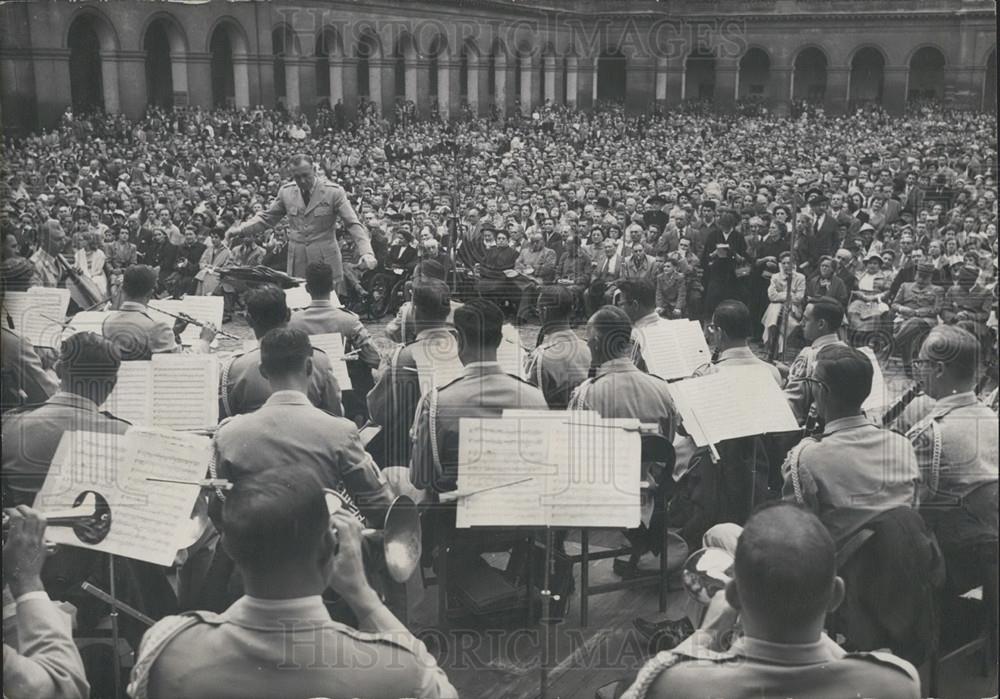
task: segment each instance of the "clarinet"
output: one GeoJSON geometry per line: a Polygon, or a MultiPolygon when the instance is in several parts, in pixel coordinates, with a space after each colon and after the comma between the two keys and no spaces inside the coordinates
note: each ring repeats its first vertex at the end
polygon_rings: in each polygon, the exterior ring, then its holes
{"type": "Polygon", "coordinates": [[[906,408],[917,396],[922,394],[922,386],[919,381],[909,387],[889,408],[882,416],[881,423],[884,428],[888,427],[903,413],[906,408]]]}

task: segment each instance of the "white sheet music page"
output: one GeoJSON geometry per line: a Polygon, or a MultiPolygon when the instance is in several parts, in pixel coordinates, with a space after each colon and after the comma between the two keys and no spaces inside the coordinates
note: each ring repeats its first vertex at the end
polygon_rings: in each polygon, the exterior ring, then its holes
{"type": "Polygon", "coordinates": [[[546,506],[548,525],[564,527],[611,527],[634,528],[640,525],[641,438],[638,419],[602,419],[590,414],[568,412],[566,428],[554,434],[550,445],[550,460],[559,464],[558,473],[549,480],[543,500],[546,506]]]}
{"type": "Polygon", "coordinates": [[[154,397],[152,408],[152,420],[154,425],[177,430],[199,429],[215,425],[218,421],[219,366],[217,356],[210,354],[169,354],[154,354],[152,361],[152,393],[154,397]]]}
{"type": "Polygon", "coordinates": [[[504,372],[518,377],[526,380],[525,367],[525,353],[520,340],[520,335],[516,327],[510,324],[503,324],[502,329],[503,338],[497,352],[497,360],[504,372]]]}
{"type": "MultiPolygon", "coordinates": [[[[298,286],[284,290],[287,304],[290,310],[297,310],[308,306],[312,303],[312,298],[306,290],[303,283],[298,286]]],[[[340,306],[339,299],[335,291],[331,291],[330,300],[333,306],[340,306]]]]}
{"type": "MultiPolygon", "coordinates": [[[[222,329],[224,309],[224,299],[220,296],[199,296],[187,295],[180,299],[174,299],[150,300],[149,306],[155,309],[160,309],[176,315],[183,313],[203,323],[211,323],[218,329],[222,329]]],[[[189,324],[181,335],[181,342],[185,345],[193,345],[198,341],[202,328],[193,324],[189,324]]],[[[173,320],[167,323],[172,326],[173,320]]],[[[156,314],[154,310],[152,314],[155,318],[156,314]]],[[[161,318],[165,317],[160,313],[161,318]]]]}
{"type": "Polygon", "coordinates": [[[564,430],[562,420],[506,418],[462,418],[459,422],[459,451],[458,492],[472,494],[458,499],[456,526],[462,528],[477,526],[545,526],[546,511],[542,504],[542,496],[558,466],[550,462],[549,449],[553,434],[564,430]]]}
{"type": "Polygon", "coordinates": [[[144,428],[131,428],[124,436],[85,432],[66,432],[61,440],[48,475],[34,502],[34,507],[43,513],[70,508],[75,497],[84,490],[93,490],[104,496],[111,508],[112,522],[108,536],[100,544],[90,545],[81,542],[70,527],[49,527],[45,537],[57,543],[91,549],[166,566],[172,563],[200,492],[199,486],[148,481],[149,476],[182,480],[196,480],[205,476],[211,451],[211,441],[208,437],[144,428]]]}
{"type": "Polygon", "coordinates": [[[325,334],[311,335],[309,339],[314,348],[322,350],[329,358],[333,373],[341,390],[349,390],[353,388],[347,368],[347,363],[344,359],[344,341],[341,333],[327,333],[325,334]]]}
{"type": "Polygon", "coordinates": [[[711,356],[699,324],[689,320],[661,320],[656,323],[636,330],[635,337],[641,348],[649,372],[667,380],[689,377],[697,367],[710,361],[711,356]]]}
{"type": "Polygon", "coordinates": [[[434,385],[440,388],[461,376],[464,372],[464,368],[458,355],[458,340],[453,334],[438,334],[430,341],[411,344],[412,353],[417,366],[421,392],[425,393],[434,385]]]}
{"type": "MultiPolygon", "coordinates": [[[[68,289],[45,287],[31,287],[27,292],[8,292],[4,295],[3,310],[10,319],[16,333],[35,346],[58,348],[64,331],[64,322],[69,308],[70,296],[68,289]]],[[[6,316],[1,322],[7,323],[6,316]]]]}
{"type": "Polygon", "coordinates": [[[774,381],[766,367],[728,367],[725,371],[673,383],[670,387],[671,394],[681,415],[685,429],[699,447],[729,439],[760,434],[790,431],[798,429],[793,413],[783,393],[774,381]]]}
{"type": "Polygon", "coordinates": [[[126,420],[134,425],[149,426],[153,424],[153,406],[154,398],[151,387],[153,362],[149,361],[127,361],[120,364],[115,387],[101,408],[122,419],[126,420]]]}

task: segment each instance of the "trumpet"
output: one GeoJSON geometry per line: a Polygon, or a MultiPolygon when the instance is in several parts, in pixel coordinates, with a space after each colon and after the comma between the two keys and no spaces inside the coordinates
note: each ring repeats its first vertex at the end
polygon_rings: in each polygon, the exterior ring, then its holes
{"type": "MultiPolygon", "coordinates": [[[[153,310],[189,324],[201,327],[206,327],[206,323],[198,320],[185,313],[174,313],[152,306],[148,306],[149,309],[153,310]]],[[[216,334],[229,339],[240,341],[243,339],[220,329],[216,329],[216,334]]]]}
{"type": "MultiPolygon", "coordinates": [[[[391,579],[402,584],[411,578],[419,563],[422,552],[422,540],[420,519],[416,503],[407,495],[400,495],[394,499],[387,511],[383,529],[364,528],[361,535],[368,541],[381,541],[386,568],[391,579]]],[[[328,511],[332,514],[344,509],[364,524],[364,517],[346,492],[324,489],[328,511]]]]}
{"type": "MultiPolygon", "coordinates": [[[[71,527],[79,540],[83,543],[90,545],[100,544],[108,536],[111,527],[112,517],[110,506],[107,500],[100,494],[92,490],[86,490],[77,495],[73,503],[73,509],[67,511],[67,514],[51,513],[46,515],[46,527],[71,527]],[[94,501],[93,510],[88,513],[82,505],[89,495],[93,495],[94,501]]],[[[6,541],[11,519],[8,514],[4,513],[2,519],[3,540],[6,541]]]]}

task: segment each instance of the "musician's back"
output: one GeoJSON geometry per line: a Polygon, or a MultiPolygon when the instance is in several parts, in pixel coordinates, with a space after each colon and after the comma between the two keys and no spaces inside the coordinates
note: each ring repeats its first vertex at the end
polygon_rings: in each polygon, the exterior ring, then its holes
{"type": "Polygon", "coordinates": [[[132,692],[132,696],[154,699],[242,699],[280,697],[286,699],[372,697],[440,697],[457,696],[421,643],[409,635],[365,633],[332,621],[319,596],[285,600],[260,600],[244,596],[221,615],[206,615],[169,638],[181,618],[168,616],[146,634],[133,680],[147,672],[144,692],[132,692]],[[157,641],[164,635],[169,635],[165,643],[157,641]]]}
{"type": "Polygon", "coordinates": [[[124,301],[119,311],[109,314],[102,326],[102,335],[116,345],[125,361],[149,360],[152,354],[177,351],[177,346],[172,327],[162,320],[152,318],[148,313],[146,307],[140,303],[129,301],[124,301]]]}
{"type": "MultiPolygon", "coordinates": [[[[260,351],[256,348],[248,352],[236,356],[227,364],[223,365],[220,389],[220,416],[225,417],[252,412],[262,406],[273,392],[268,381],[260,374],[260,351]]],[[[313,356],[314,367],[310,377],[309,400],[317,407],[333,415],[343,416],[340,387],[333,376],[329,358],[320,350],[315,350],[313,356]]]]}

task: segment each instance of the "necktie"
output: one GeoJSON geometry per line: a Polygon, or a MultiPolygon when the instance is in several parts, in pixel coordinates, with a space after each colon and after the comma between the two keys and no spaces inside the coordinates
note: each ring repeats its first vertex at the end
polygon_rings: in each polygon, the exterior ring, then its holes
{"type": "Polygon", "coordinates": [[[306,207],[308,207],[310,198],[310,192],[303,190],[301,192],[304,203],[306,207]]]}

